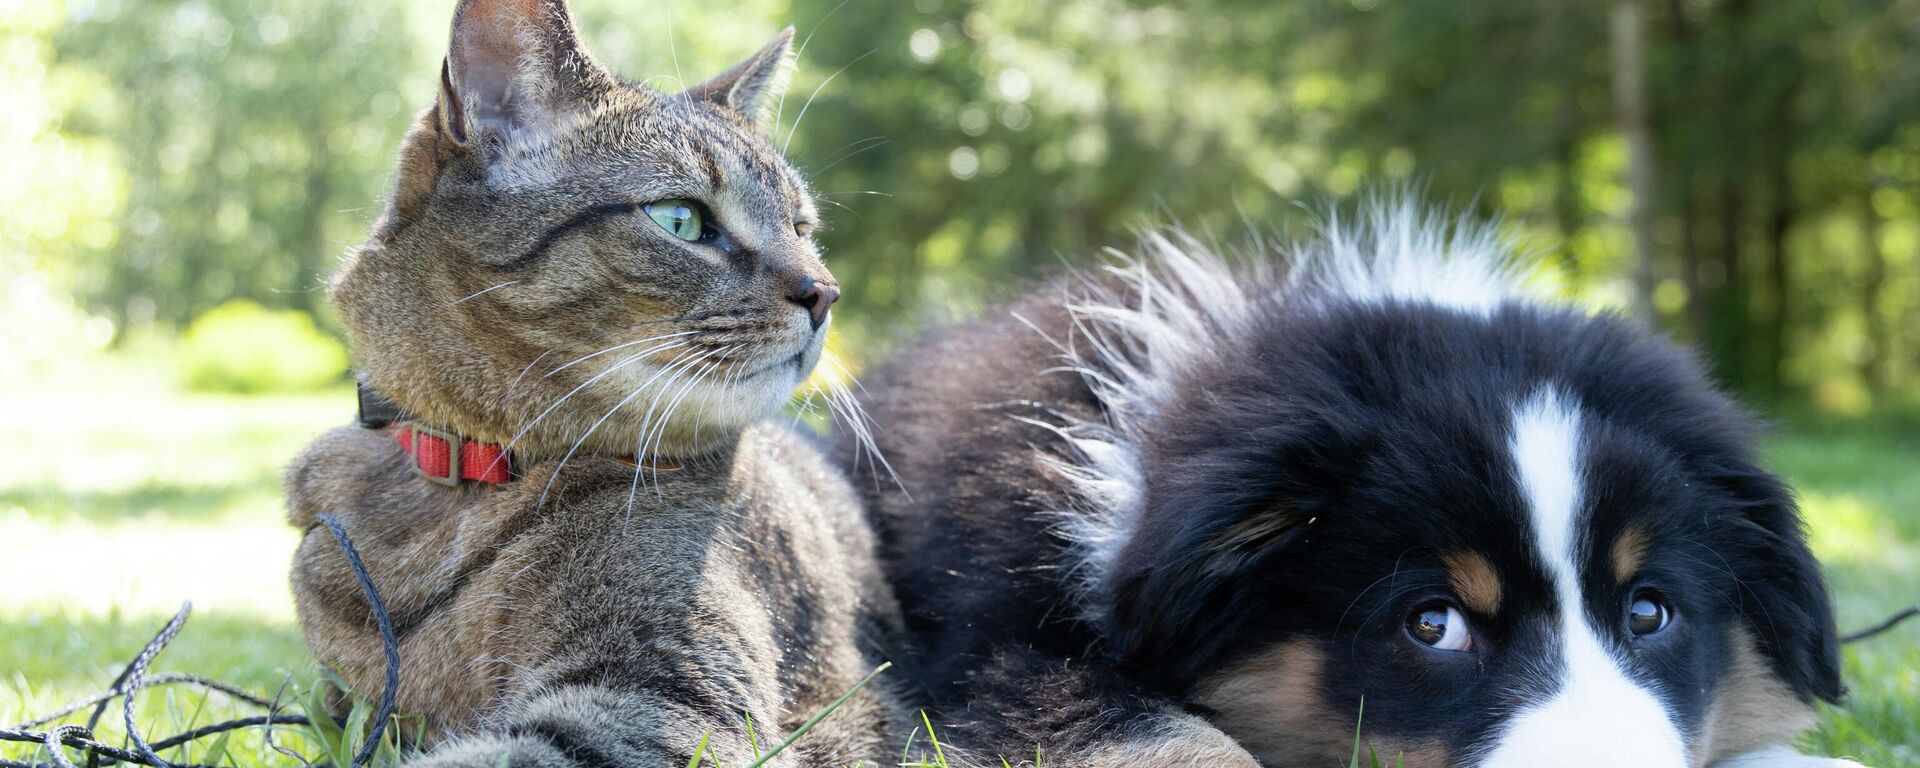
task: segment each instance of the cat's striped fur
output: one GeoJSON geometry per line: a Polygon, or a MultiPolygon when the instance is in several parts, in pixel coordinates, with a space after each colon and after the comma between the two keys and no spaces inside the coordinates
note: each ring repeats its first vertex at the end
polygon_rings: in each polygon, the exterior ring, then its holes
{"type": "MultiPolygon", "coordinates": [[[[435,746],[419,764],[442,766],[685,766],[704,734],[713,756],[734,765],[750,762],[749,719],[764,749],[861,680],[879,662],[898,615],[853,493],[805,436],[773,426],[751,426],[783,404],[820,355],[826,306],[804,301],[807,287],[833,284],[809,236],[816,217],[805,183],[765,141],[765,114],[791,67],[791,29],[740,67],[673,96],[618,81],[585,55],[561,0],[465,0],[459,5],[438,103],[423,113],[402,146],[394,196],[368,241],[352,251],[331,292],[369,381],[425,422],[512,449],[519,480],[505,485],[450,488],[413,476],[391,433],[351,426],[324,435],[295,461],[287,477],[291,522],[307,530],[291,572],[302,626],[317,658],[365,695],[381,690],[384,661],[373,618],[332,538],[313,527],[317,514],[336,514],[354,538],[399,628],[402,655],[400,708],[427,717],[435,746]],[[689,244],[648,218],[644,205],[663,199],[695,200],[713,217],[718,236],[689,244]]],[[[895,753],[902,722],[884,680],[850,702],[774,765],[877,764],[895,753]]]]}

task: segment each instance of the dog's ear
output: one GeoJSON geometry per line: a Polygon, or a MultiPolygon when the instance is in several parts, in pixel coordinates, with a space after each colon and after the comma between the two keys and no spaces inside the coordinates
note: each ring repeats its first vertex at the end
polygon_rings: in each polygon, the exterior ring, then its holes
{"type": "Polygon", "coordinates": [[[1305,419],[1259,433],[1254,439],[1212,451],[1166,450],[1153,468],[1138,525],[1106,571],[1102,592],[1107,601],[1103,635],[1114,660],[1159,686],[1176,689],[1205,675],[1242,640],[1250,623],[1272,618],[1271,593],[1257,588],[1261,572],[1286,554],[1316,518],[1329,514],[1333,495],[1352,481],[1349,468],[1361,466],[1366,440],[1332,424],[1305,419]],[[1219,482],[1222,477],[1255,478],[1246,482],[1219,482]]]}
{"type": "Polygon", "coordinates": [[[1720,472],[1715,483],[1732,495],[1741,508],[1731,532],[1732,549],[1724,553],[1740,583],[1740,606],[1751,633],[1774,670],[1803,700],[1836,703],[1846,693],[1840,677],[1839,646],[1831,602],[1817,562],[1807,544],[1802,522],[1791,492],[1776,477],[1740,461],[1720,472]]]}
{"type": "Polygon", "coordinates": [[[1238,587],[1250,565],[1281,550],[1304,530],[1306,517],[1291,511],[1266,509],[1237,512],[1205,508],[1205,514],[1171,516],[1147,523],[1117,559],[1106,589],[1110,599],[1105,635],[1117,660],[1175,687],[1199,674],[1237,633],[1234,628],[1241,617],[1258,613],[1259,606],[1243,604],[1253,598],[1238,587]]]}

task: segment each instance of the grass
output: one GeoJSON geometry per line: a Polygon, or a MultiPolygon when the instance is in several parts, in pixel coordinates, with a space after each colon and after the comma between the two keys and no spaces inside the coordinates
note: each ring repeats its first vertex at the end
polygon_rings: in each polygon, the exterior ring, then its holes
{"type": "MultiPolygon", "coordinates": [[[[159,661],[155,670],[194,672],[270,694],[293,680],[306,689],[317,676],[294,623],[285,572],[298,535],[283,523],[277,480],[282,466],[313,434],[352,418],[351,392],[240,398],[180,394],[159,380],[132,373],[0,395],[0,434],[9,437],[9,458],[0,464],[0,540],[9,543],[0,566],[0,723],[12,723],[102,689],[185,598],[195,602],[195,616],[159,661]]],[[[1866,626],[1904,605],[1920,602],[1920,413],[1853,420],[1798,415],[1765,445],[1771,459],[1803,495],[1816,549],[1827,565],[1843,628],[1866,626]]],[[[1846,708],[1825,708],[1802,746],[1819,753],[1851,756],[1877,768],[1920,768],[1920,620],[1846,650],[1846,676],[1854,694],[1846,708]]],[[[146,695],[139,710],[142,727],[161,734],[252,712],[247,706],[172,687],[146,695]]],[[[240,766],[293,764],[246,733],[227,743],[225,763],[240,766]]],[[[275,739],[316,756],[339,748],[283,730],[275,739]]],[[[0,758],[44,759],[43,752],[6,744],[0,758]]],[[[118,740],[118,725],[104,729],[105,741],[118,740]]],[[[199,759],[198,753],[164,755],[173,760],[199,759]]]]}
{"type": "MultiPolygon", "coordinates": [[[[317,677],[295,624],[286,573],[298,534],[282,521],[278,477],[282,467],[313,434],[351,419],[352,395],[347,389],[310,395],[240,398],[175,393],[163,374],[114,368],[29,391],[0,393],[0,433],[9,439],[9,460],[0,463],[0,541],[9,542],[0,566],[6,597],[0,601],[0,723],[11,723],[101,691],[186,599],[195,604],[194,616],[154,668],[205,675],[271,695],[293,680],[308,684],[317,677]]],[[[147,733],[171,734],[194,722],[202,724],[258,713],[247,705],[173,686],[144,696],[138,714],[147,733]]],[[[286,765],[293,762],[268,750],[257,734],[240,734],[225,745],[229,759],[239,765],[286,765]]],[[[314,754],[318,746],[283,728],[274,741],[314,754]]],[[[6,744],[0,757],[45,760],[45,752],[6,744]]],[[[117,706],[104,721],[103,740],[117,743],[121,730],[117,706]]],[[[163,754],[172,761],[199,759],[198,751],[163,754]]]]}

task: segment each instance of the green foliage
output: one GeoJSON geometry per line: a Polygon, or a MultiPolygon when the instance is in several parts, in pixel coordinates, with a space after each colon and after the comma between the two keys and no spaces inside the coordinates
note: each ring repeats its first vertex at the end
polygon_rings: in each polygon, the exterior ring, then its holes
{"type": "MultiPolygon", "coordinates": [[[[668,92],[729,67],[787,22],[800,28],[803,60],[772,137],[814,181],[830,226],[819,235],[847,292],[837,324],[865,352],[884,348],[924,322],[991,306],[1033,275],[1129,242],[1132,227],[1166,217],[1231,244],[1250,228],[1301,231],[1326,205],[1383,185],[1423,184],[1430,198],[1505,218],[1518,243],[1538,253],[1585,299],[1624,306],[1632,294],[1627,151],[1612,97],[1608,5],[1632,3],[1643,9],[1655,193],[1650,205],[1656,323],[1699,345],[1727,384],[1853,410],[1910,395],[1920,382],[1920,186],[1920,0],[1715,0],[1700,2],[1541,3],[1530,0],[1193,0],[1179,4],[1138,0],[782,0],[674,5],[667,14],[635,14],[622,0],[573,0],[587,43],[617,72],[668,92]]],[[[34,163],[0,189],[25,224],[0,228],[0,265],[24,263],[116,323],[176,325],[229,297],[318,311],[320,279],[377,214],[397,143],[414,111],[431,103],[453,0],[395,5],[364,0],[67,0],[0,20],[20,35],[25,64],[0,68],[0,83],[30,106],[0,118],[0,149],[34,163]]]]}
{"type": "Polygon", "coordinates": [[[66,24],[53,33],[54,67],[84,86],[87,97],[66,109],[63,131],[79,139],[112,142],[126,186],[108,241],[79,255],[78,285],[92,304],[124,322],[177,324],[233,296],[318,312],[325,299],[318,286],[344,245],[359,241],[376,211],[399,139],[415,110],[431,101],[435,59],[417,62],[408,18],[398,5],[360,0],[69,0],[66,24]]]}
{"type": "Polygon", "coordinates": [[[224,303],[195,319],[182,336],[178,362],[183,385],[193,390],[246,394],[251,393],[308,391],[340,381],[347,371],[347,350],[336,340],[319,329],[307,313],[288,310],[270,310],[245,299],[224,303]]]}
{"type": "MultiPolygon", "coordinates": [[[[302,729],[316,742],[329,765],[350,766],[364,744],[378,710],[378,701],[357,695],[346,697],[348,712],[344,723],[335,720],[333,707],[329,706],[333,695],[345,689],[343,681],[327,673],[323,679],[305,687],[295,686],[292,695],[297,707],[310,723],[302,729]]],[[[408,745],[424,744],[427,723],[424,718],[395,712],[391,717],[369,761],[371,768],[387,768],[400,765],[407,754],[408,745]]]]}

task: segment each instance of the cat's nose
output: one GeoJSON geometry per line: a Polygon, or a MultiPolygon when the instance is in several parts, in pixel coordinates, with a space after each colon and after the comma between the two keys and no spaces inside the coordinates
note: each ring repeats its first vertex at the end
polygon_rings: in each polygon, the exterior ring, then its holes
{"type": "Polygon", "coordinates": [[[809,277],[800,282],[795,291],[788,295],[788,299],[808,311],[813,329],[818,330],[826,320],[830,306],[840,297],[838,286],[809,277]]]}

